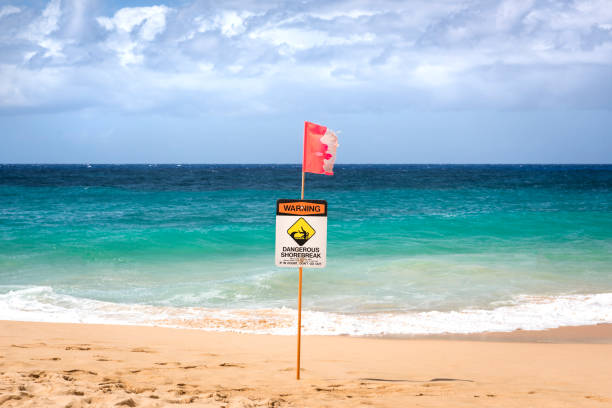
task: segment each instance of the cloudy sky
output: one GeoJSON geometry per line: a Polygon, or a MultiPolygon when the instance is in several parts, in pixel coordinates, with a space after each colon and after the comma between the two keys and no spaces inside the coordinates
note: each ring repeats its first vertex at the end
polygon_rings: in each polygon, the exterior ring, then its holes
{"type": "Polygon", "coordinates": [[[400,1],[206,1],[0,0],[0,162],[107,162],[277,163],[300,162],[302,122],[307,119],[340,131],[339,163],[560,163],[612,162],[612,0],[400,1]]]}

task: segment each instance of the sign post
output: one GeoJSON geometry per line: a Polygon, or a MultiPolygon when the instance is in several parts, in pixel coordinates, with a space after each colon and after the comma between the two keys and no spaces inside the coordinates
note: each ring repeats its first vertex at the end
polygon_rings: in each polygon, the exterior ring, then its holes
{"type": "Polygon", "coordinates": [[[305,172],[317,174],[333,175],[333,166],[335,162],[338,139],[335,133],[327,127],[305,121],[304,126],[301,195],[300,200],[277,200],[276,235],[276,265],[282,267],[299,267],[298,312],[297,357],[297,379],[300,380],[301,322],[302,284],[303,267],[321,268],[325,267],[326,261],[327,226],[327,203],[322,200],[304,200],[305,172]]]}
{"type": "Polygon", "coordinates": [[[297,356],[297,371],[296,378],[300,379],[301,327],[301,317],[302,283],[303,267],[322,268],[326,266],[327,222],[327,202],[323,200],[304,200],[278,199],[276,209],[276,248],[275,252],[276,266],[283,267],[299,267],[298,310],[297,356]]]}

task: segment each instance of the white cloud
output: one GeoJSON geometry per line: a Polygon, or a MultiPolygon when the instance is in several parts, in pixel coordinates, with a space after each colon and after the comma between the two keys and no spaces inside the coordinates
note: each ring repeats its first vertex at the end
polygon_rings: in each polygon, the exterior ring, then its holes
{"type": "Polygon", "coordinates": [[[66,33],[68,37],[77,38],[80,36],[83,31],[87,29],[87,25],[91,23],[86,19],[89,17],[86,12],[90,4],[90,0],[67,0],[64,4],[64,8],[67,13],[66,33]]]}
{"type": "Polygon", "coordinates": [[[534,3],[534,0],[505,0],[498,6],[496,16],[496,25],[498,29],[506,30],[510,28],[531,9],[534,3]]]}
{"type": "MultiPolygon", "coordinates": [[[[71,84],[75,77],[87,78],[73,92],[96,104],[110,103],[130,111],[166,106],[194,105],[194,99],[212,109],[213,101],[223,101],[225,109],[270,111],[288,109],[287,99],[305,92],[335,91],[329,101],[351,98],[351,104],[324,101],[334,110],[350,104],[351,109],[367,109],[381,92],[400,106],[456,107],[462,104],[501,107],[530,105],[535,95],[557,104],[575,103],[593,106],[585,95],[603,92],[595,83],[608,80],[612,64],[612,8],[608,1],[536,2],[532,0],[480,1],[459,2],[453,0],[401,2],[380,0],[375,9],[361,0],[328,1],[323,4],[306,1],[299,6],[263,1],[249,3],[249,9],[229,9],[228,3],[183,3],[174,10],[163,5],[114,9],[94,19],[85,9],[70,6],[85,3],[51,0],[20,34],[36,45],[14,49],[8,17],[0,20],[0,63],[32,65],[39,69],[62,68],[45,77],[71,84]],[[82,42],[66,40],[92,23],[96,29],[82,42]],[[37,47],[43,47],[46,61],[36,57],[37,47]]],[[[13,74],[14,82],[2,82],[0,92],[35,107],[37,91],[49,101],[54,88],[37,82],[39,89],[25,79],[37,73],[23,69],[22,75],[13,74]]],[[[608,108],[611,102],[596,102],[608,108]]]]}
{"type": "Polygon", "coordinates": [[[326,11],[316,11],[307,13],[308,15],[324,20],[333,20],[340,17],[345,17],[355,19],[362,17],[369,17],[383,12],[380,9],[375,11],[371,10],[357,9],[331,9],[326,11]]]}
{"type": "Polygon", "coordinates": [[[23,57],[23,61],[26,62],[30,61],[33,57],[37,54],[36,51],[32,51],[24,53],[23,57]]]}
{"type": "Polygon", "coordinates": [[[244,32],[246,28],[245,25],[245,20],[252,14],[247,12],[239,14],[234,11],[227,11],[215,17],[215,26],[219,27],[222,34],[228,37],[232,37],[244,32]]]}
{"type": "Polygon", "coordinates": [[[534,8],[525,18],[525,23],[532,27],[539,26],[546,27],[556,31],[565,30],[572,30],[585,31],[602,24],[608,24],[612,23],[612,6],[609,0],[577,0],[570,3],[565,7],[548,7],[534,8]]]}
{"type": "Polygon", "coordinates": [[[50,36],[53,33],[59,29],[59,21],[62,13],[60,0],[51,0],[43,11],[40,17],[33,21],[22,34],[22,37],[36,44],[41,47],[47,49],[43,57],[62,57],[64,44],[59,40],[50,36]]]}
{"type": "Polygon", "coordinates": [[[46,68],[34,71],[10,64],[0,64],[0,106],[12,108],[31,107],[37,104],[50,103],[57,102],[58,98],[63,99],[59,93],[62,89],[61,84],[65,83],[70,78],[64,74],[62,69],[52,68],[46,68]]]}
{"type": "Polygon", "coordinates": [[[44,37],[56,31],[59,27],[59,20],[62,13],[60,0],[51,0],[43,11],[41,17],[38,19],[30,26],[29,31],[33,36],[40,37],[44,37]]]}
{"type": "Polygon", "coordinates": [[[161,6],[124,8],[117,11],[112,18],[104,17],[98,17],[98,21],[105,29],[110,30],[116,29],[118,31],[122,31],[126,33],[130,33],[138,26],[143,25],[140,29],[141,36],[149,40],[153,39],[155,35],[162,31],[165,27],[165,16],[169,9],[163,5],[161,6]]]}
{"type": "MultiPolygon", "coordinates": [[[[223,36],[231,38],[246,32],[246,19],[255,15],[254,13],[247,11],[224,10],[215,15],[213,18],[207,18],[203,16],[196,17],[194,20],[198,26],[197,31],[203,33],[208,31],[219,30],[223,36]]],[[[191,36],[193,37],[193,32],[191,36]]]]}
{"type": "Polygon", "coordinates": [[[422,64],[424,65],[419,65],[414,69],[413,74],[415,82],[435,86],[437,87],[446,85],[451,82],[452,69],[447,65],[438,65],[422,64]]]}
{"type": "Polygon", "coordinates": [[[315,47],[346,45],[371,42],[375,39],[375,35],[371,33],[359,34],[352,34],[348,36],[334,36],[324,31],[296,28],[272,28],[259,30],[249,34],[249,38],[254,39],[261,39],[275,46],[288,46],[291,51],[300,50],[306,50],[315,47]]]}
{"type": "Polygon", "coordinates": [[[11,5],[7,5],[0,8],[0,19],[6,16],[7,16],[21,12],[21,9],[17,7],[11,5]]]}
{"type": "Polygon", "coordinates": [[[97,20],[100,25],[108,31],[114,32],[106,42],[106,46],[118,55],[121,65],[137,64],[143,62],[143,57],[141,53],[146,44],[152,42],[156,36],[164,31],[166,26],[166,15],[171,10],[167,7],[162,5],[160,6],[144,7],[124,8],[116,12],[112,18],[106,17],[98,17],[97,20]]]}

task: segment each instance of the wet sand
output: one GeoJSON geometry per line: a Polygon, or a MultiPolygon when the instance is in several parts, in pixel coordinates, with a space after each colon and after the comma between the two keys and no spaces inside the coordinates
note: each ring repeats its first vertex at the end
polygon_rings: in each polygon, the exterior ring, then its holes
{"type": "Polygon", "coordinates": [[[353,406],[398,407],[404,406],[451,407],[605,407],[612,406],[612,325],[564,328],[540,332],[519,331],[514,333],[398,339],[304,336],[302,340],[302,380],[295,381],[295,337],[206,332],[194,330],[145,327],[0,321],[0,407],[165,407],[169,406],[214,407],[341,407],[353,406]]]}
{"type": "Polygon", "coordinates": [[[599,325],[579,326],[569,326],[546,330],[517,330],[510,332],[491,332],[467,334],[454,334],[411,336],[399,336],[395,338],[411,338],[459,340],[493,341],[510,342],[564,343],[571,343],[612,344],[612,324],[597,324],[599,325]]]}

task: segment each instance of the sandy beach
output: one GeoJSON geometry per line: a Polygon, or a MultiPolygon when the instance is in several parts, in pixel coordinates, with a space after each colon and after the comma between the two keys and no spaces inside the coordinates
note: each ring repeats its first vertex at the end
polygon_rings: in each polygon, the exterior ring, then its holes
{"type": "Polygon", "coordinates": [[[308,408],[612,408],[612,0],[494,1],[302,1],[4,0],[0,2],[0,408],[113,408],[120,407],[308,408]]]}
{"type": "Polygon", "coordinates": [[[367,406],[386,407],[410,406],[439,407],[495,406],[500,407],[599,407],[612,406],[612,325],[576,327],[537,332],[430,338],[399,339],[305,336],[303,342],[302,380],[295,381],[295,338],[290,336],[249,335],[166,328],[0,321],[0,408],[45,406],[70,407],[157,407],[186,405],[196,407],[323,407],[367,406]]]}

